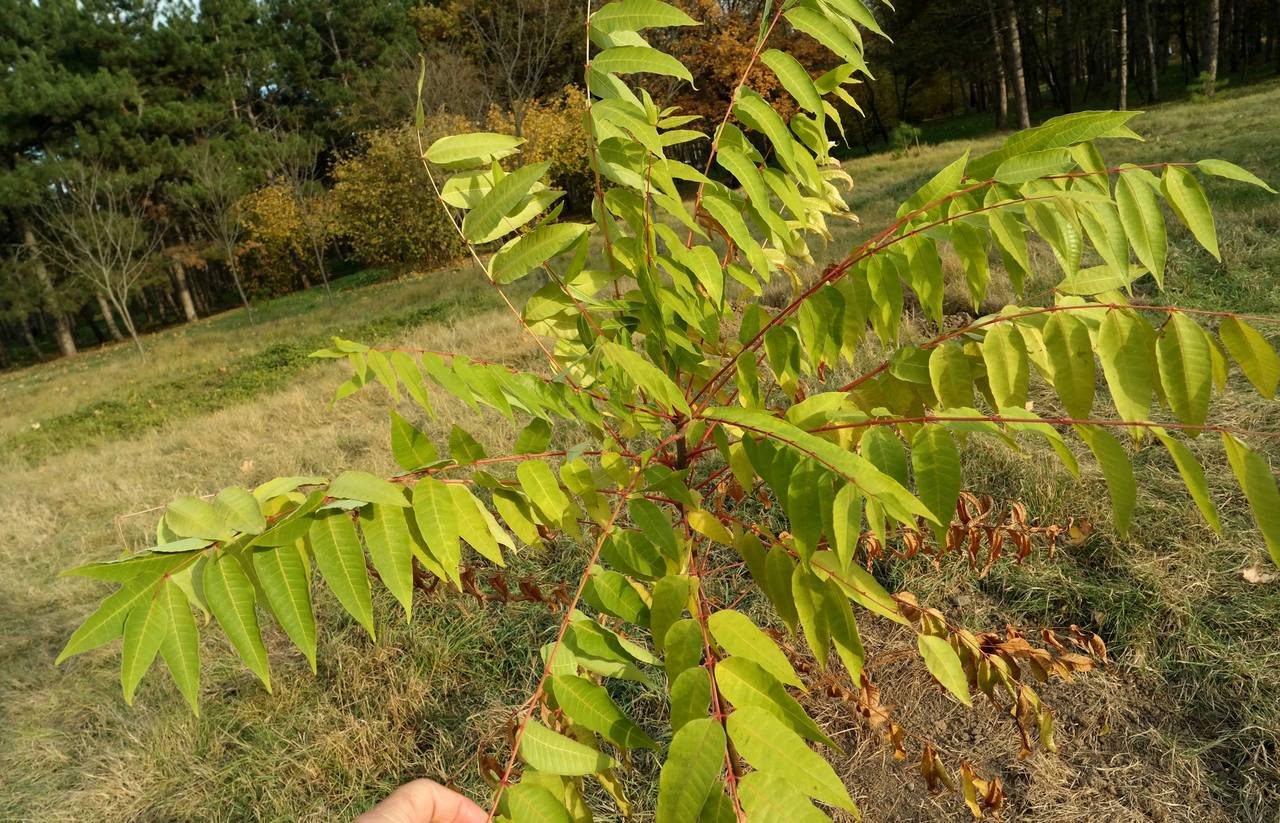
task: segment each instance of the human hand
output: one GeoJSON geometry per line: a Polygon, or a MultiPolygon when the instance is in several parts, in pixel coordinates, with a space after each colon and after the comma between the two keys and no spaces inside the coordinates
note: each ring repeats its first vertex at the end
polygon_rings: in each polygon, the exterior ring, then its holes
{"type": "Polygon", "coordinates": [[[355,823],[488,823],[487,813],[469,799],[431,780],[417,779],[401,787],[371,809],[356,819],[355,823]]]}

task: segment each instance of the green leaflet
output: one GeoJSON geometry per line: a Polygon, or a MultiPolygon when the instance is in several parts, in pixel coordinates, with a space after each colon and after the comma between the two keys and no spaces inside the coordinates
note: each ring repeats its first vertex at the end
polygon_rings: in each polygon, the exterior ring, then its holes
{"type": "Polygon", "coordinates": [[[792,634],[796,633],[799,622],[799,617],[792,587],[795,564],[782,545],[774,545],[765,557],[765,578],[760,582],[769,600],[775,608],[779,616],[792,634]]]}
{"type": "Polygon", "coordinates": [[[766,710],[755,706],[736,709],[726,721],[730,738],[741,755],[752,767],[763,773],[775,775],[787,781],[792,787],[824,803],[851,811],[855,808],[854,803],[830,764],[807,746],[801,737],[766,710]]]}
{"type": "Polygon", "coordinates": [[[1149,420],[1155,372],[1155,333],[1149,323],[1131,311],[1112,310],[1107,312],[1100,326],[1097,337],[1097,351],[1113,400],[1122,419],[1130,423],[1149,420]]]}
{"type": "Polygon", "coordinates": [[[757,664],[747,658],[731,656],[715,664],[715,674],[718,691],[722,700],[728,700],[735,708],[756,707],[766,710],[796,733],[809,740],[838,748],[821,730],[777,679],[757,664]]]}
{"type": "Polygon", "coordinates": [[[175,535],[182,537],[196,537],[211,540],[223,540],[231,536],[221,514],[208,502],[192,496],[183,496],[172,501],[167,508],[164,517],[164,522],[175,535]]]}
{"type": "Polygon", "coordinates": [[[1065,172],[1073,168],[1075,163],[1071,153],[1065,148],[1050,148],[1012,156],[1002,162],[993,175],[994,179],[1003,184],[1015,186],[1036,179],[1065,172]]]}
{"type": "Polygon", "coordinates": [[[732,799],[722,790],[717,792],[713,789],[698,817],[698,823],[736,823],[737,818],[732,799]]]}
{"type": "Polygon", "coordinates": [[[866,497],[879,501],[901,522],[913,522],[917,515],[932,520],[933,514],[896,480],[880,471],[863,458],[845,450],[833,443],[765,413],[740,408],[720,407],[707,410],[702,416],[704,420],[721,422],[764,435],[811,457],[848,481],[856,484],[866,497]]]}
{"type": "Polygon", "coordinates": [[[1001,148],[974,160],[969,169],[969,176],[975,179],[985,179],[993,175],[1003,162],[1014,156],[1040,150],[1061,147],[1066,147],[1104,137],[1138,137],[1126,127],[1125,123],[1141,112],[1085,111],[1055,117],[1036,127],[1018,132],[1008,137],[1001,148]]]}
{"type": "Polygon", "coordinates": [[[534,187],[545,174],[550,165],[549,160],[521,167],[504,176],[463,218],[462,233],[467,240],[476,244],[490,242],[508,231],[502,220],[534,193],[534,187]]]}
{"type": "Polygon", "coordinates": [[[686,514],[686,519],[690,527],[696,532],[722,545],[733,545],[733,536],[716,516],[704,510],[699,509],[691,511],[686,514]]]}
{"type": "Polygon", "coordinates": [[[1162,181],[1162,187],[1169,204],[1180,219],[1191,231],[1199,243],[1217,259],[1221,260],[1213,217],[1206,198],[1200,184],[1192,174],[1184,169],[1176,166],[1167,166],[1162,181]]]}
{"type": "Polygon", "coordinates": [[[255,607],[254,589],[238,558],[225,552],[219,552],[216,558],[204,564],[203,579],[203,593],[210,609],[232,645],[246,665],[260,678],[267,690],[271,691],[267,654],[261,638],[255,607]]]}
{"type": "Polygon", "coordinates": [[[690,607],[690,600],[698,585],[698,579],[682,575],[667,575],[656,582],[653,587],[649,621],[649,626],[655,649],[659,652],[663,651],[667,631],[682,617],[686,609],[690,607]]]}
{"type": "Polygon", "coordinates": [[[693,26],[701,24],[679,9],[659,0],[621,0],[621,2],[608,3],[591,15],[590,22],[592,28],[603,33],[619,31],[637,31],[647,28],[693,26]]]}
{"type": "Polygon", "coordinates": [[[808,73],[800,62],[790,55],[777,49],[769,49],[760,54],[760,60],[771,69],[788,93],[806,110],[816,115],[823,115],[822,98],[808,73]]]}
{"type": "Polygon", "coordinates": [[[929,360],[929,371],[931,384],[940,406],[949,408],[970,406],[973,402],[974,393],[970,362],[962,348],[956,343],[949,341],[938,346],[931,352],[929,360]]]}
{"type": "Polygon", "coordinates": [[[678,539],[668,516],[654,503],[644,498],[637,497],[628,501],[628,510],[632,520],[642,533],[665,557],[674,561],[679,560],[682,554],[678,539]]]}
{"type": "Polygon", "coordinates": [[[338,511],[316,517],[307,535],[317,567],[341,604],[368,632],[371,638],[375,636],[370,587],[364,554],[352,518],[345,512],[338,511]]]}
{"type": "Polygon", "coordinates": [[[528,497],[541,517],[550,525],[561,525],[569,513],[571,504],[569,498],[563,491],[550,467],[542,460],[528,460],[522,462],[517,469],[517,477],[524,492],[528,497]]]}
{"type": "Polygon", "coordinates": [[[796,789],[791,781],[777,774],[754,770],[740,780],[738,790],[739,798],[749,821],[786,821],[790,823],[830,823],[830,818],[813,806],[806,796],[796,789]]]}
{"type": "Polygon", "coordinates": [[[839,560],[841,568],[848,568],[855,555],[861,535],[862,517],[862,498],[853,484],[843,484],[834,495],[832,509],[832,529],[831,540],[834,545],[835,553],[839,560]]]}
{"type": "Polygon", "coordinates": [[[717,784],[725,761],[725,735],[720,723],[712,718],[704,717],[685,724],[673,737],[667,758],[661,770],[655,823],[689,823],[696,820],[708,796],[717,784]]]}
{"type": "Polygon", "coordinates": [[[688,404],[681,391],[666,374],[636,352],[611,341],[604,340],[599,344],[607,361],[623,370],[634,385],[648,394],[652,400],[668,411],[689,415],[691,411],[688,404]]]}
{"type": "Polygon", "coordinates": [[[102,602],[99,606],[74,632],[55,661],[57,665],[69,657],[90,650],[113,640],[122,634],[127,615],[148,596],[154,579],[136,578],[125,582],[123,586],[102,602]]]}
{"type": "Polygon", "coordinates": [[[965,169],[970,157],[967,152],[945,167],[902,204],[895,216],[902,218],[916,212],[932,210],[942,199],[956,191],[965,177],[965,169]]]}
{"type": "Polygon", "coordinates": [[[465,484],[447,484],[452,499],[460,536],[464,541],[484,557],[499,566],[506,566],[499,545],[501,537],[505,535],[488,512],[465,484]]]}
{"type": "Polygon", "coordinates": [[[861,48],[827,20],[822,14],[804,6],[796,6],[785,12],[784,16],[794,28],[812,37],[847,63],[852,63],[865,72],[865,65],[861,48]]]}
{"type": "Polygon", "coordinates": [[[409,504],[404,494],[403,487],[366,472],[354,471],[345,471],[331,482],[327,492],[328,496],[338,499],[350,499],[373,503],[382,503],[387,505],[407,507],[409,504]]]}
{"type": "Polygon", "coordinates": [[[708,627],[715,640],[728,654],[740,656],[755,662],[783,683],[803,688],[803,684],[784,654],[773,641],[745,615],[735,610],[726,609],[713,613],[707,620],[708,627]]]}
{"type": "Polygon", "coordinates": [[[431,554],[457,586],[461,556],[459,541],[460,532],[451,493],[443,482],[427,476],[419,481],[413,489],[412,500],[415,522],[431,554]]]}
{"type": "Polygon", "coordinates": [[[594,774],[618,765],[613,758],[589,746],[551,730],[534,719],[529,719],[519,750],[521,758],[531,767],[539,771],[551,774],[572,776],[594,774]]]}
{"type": "Polygon", "coordinates": [[[522,278],[553,258],[565,252],[589,230],[588,225],[573,223],[550,223],[538,227],[509,241],[490,261],[490,274],[497,283],[506,284],[522,278]]]}
{"type": "Polygon", "coordinates": [[[1126,537],[1136,499],[1136,483],[1131,463],[1122,445],[1113,437],[1099,427],[1079,425],[1074,428],[1093,453],[1102,470],[1110,496],[1117,533],[1122,537],[1126,537]]]}
{"type": "Polygon", "coordinates": [[[406,471],[413,471],[438,461],[438,452],[430,440],[410,422],[393,409],[389,411],[391,424],[391,442],[393,455],[398,465],[406,471]]]}
{"type": "Polygon", "coordinates": [[[791,586],[798,617],[805,639],[821,669],[826,669],[831,639],[831,628],[827,613],[834,612],[844,598],[839,592],[829,589],[825,582],[800,564],[793,571],[791,586]]]}
{"type": "Polygon", "coordinates": [[[1029,363],[1026,346],[1021,334],[1011,322],[994,325],[988,329],[982,343],[982,356],[986,365],[988,382],[998,406],[1022,407],[1026,405],[1029,376],[1029,363]]]}
{"type": "Polygon", "coordinates": [[[1263,336],[1246,322],[1233,317],[1226,317],[1219,326],[1219,335],[1227,350],[1236,361],[1245,375],[1263,397],[1274,400],[1280,377],[1280,357],[1263,336]]]}
{"type": "MultiPolygon", "coordinates": [[[[768,261],[759,243],[752,234],[743,218],[740,205],[714,191],[709,191],[703,198],[703,207],[725,231],[744,256],[758,276],[765,278],[769,277],[770,267],[768,261]]],[[[732,264],[728,270],[733,271],[732,264]]]]}
{"type": "Polygon", "coordinates": [[[935,515],[937,522],[934,526],[934,532],[940,543],[944,543],[945,532],[954,515],[962,484],[960,456],[951,433],[941,426],[926,424],[917,431],[911,442],[911,459],[918,497],[935,515]]]}
{"type": "Polygon", "coordinates": [[[1118,270],[1110,265],[1102,265],[1078,270],[1074,276],[1063,279],[1054,289],[1060,294],[1083,296],[1097,295],[1108,291],[1124,289],[1147,273],[1147,269],[1137,265],[1131,265],[1125,270],[1118,270]]]}
{"type": "Polygon", "coordinates": [[[1152,431],[1170,453],[1191,496],[1204,517],[1216,534],[1222,535],[1222,526],[1215,507],[1208,493],[1208,484],[1204,471],[1189,448],[1167,434],[1162,428],[1153,427],[1152,431]]]}
{"type": "Polygon", "coordinates": [[[827,0],[828,4],[846,17],[885,39],[889,39],[870,10],[862,0],[827,0]]]}
{"type": "Polygon", "coordinates": [[[245,489],[233,486],[220,490],[213,502],[213,508],[225,528],[245,534],[260,534],[266,527],[266,522],[258,500],[245,489]]]}
{"type": "MultiPolygon", "coordinates": [[[[592,568],[583,592],[583,599],[595,608],[602,612],[636,625],[652,625],[649,607],[628,578],[619,573],[597,566],[592,568]]],[[[654,636],[655,640],[661,635],[655,632],[654,636]]],[[[655,585],[655,604],[656,598],[657,585],[655,585]]]]}
{"type": "Polygon", "coordinates": [[[1140,176],[1148,174],[1141,170],[1134,170],[1129,166],[1124,166],[1125,171],[1118,175],[1115,193],[1121,224],[1140,262],[1152,272],[1158,283],[1162,284],[1167,254],[1167,239],[1164,219],[1154,189],[1140,176]]]}
{"type": "Polygon", "coordinates": [[[1059,312],[1052,315],[1044,326],[1043,337],[1046,355],[1052,370],[1052,383],[1069,415],[1077,419],[1087,419],[1092,409],[1096,382],[1093,349],[1088,329],[1084,322],[1067,312],[1059,312]]]}
{"type": "Polygon", "coordinates": [[[371,348],[366,354],[367,362],[370,369],[374,374],[378,382],[382,384],[394,401],[400,401],[397,378],[389,362],[387,355],[380,351],[371,348]]]}
{"type": "Polygon", "coordinates": [[[559,675],[552,678],[551,686],[556,702],[571,720],[602,736],[621,748],[657,748],[656,743],[615,704],[604,687],[595,684],[584,678],[572,675],[559,675]]]}
{"type": "Polygon", "coordinates": [[[382,582],[405,610],[406,621],[411,617],[413,594],[413,569],[412,538],[408,511],[401,508],[374,503],[360,512],[360,527],[372,562],[382,582]]]}
{"type": "Polygon", "coordinates": [[[945,638],[921,634],[918,638],[918,650],[930,673],[950,692],[959,700],[967,706],[972,705],[970,693],[964,669],[957,654],[945,638]]]}
{"type": "Polygon", "coordinates": [[[1280,492],[1277,488],[1275,479],[1267,462],[1238,439],[1227,433],[1222,433],[1223,440],[1229,462],[1245,495],[1255,519],[1262,533],[1273,562],[1280,567],[1280,492]]]}
{"type": "Polygon", "coordinates": [[[807,560],[816,550],[821,536],[824,519],[822,515],[822,489],[824,484],[830,488],[830,477],[813,460],[802,460],[792,472],[787,486],[776,490],[786,512],[793,543],[799,555],[807,560]]]}
{"type": "Polygon", "coordinates": [[[430,163],[452,169],[474,168],[487,165],[493,161],[507,157],[515,153],[524,140],[509,135],[487,132],[479,132],[442,137],[435,141],[427,150],[425,157],[430,163]]]}
{"type": "Polygon", "coordinates": [[[121,662],[121,682],[126,703],[132,706],[134,693],[140,681],[152,664],[170,628],[168,600],[161,594],[170,584],[166,581],[150,590],[150,597],[144,597],[127,616],[123,629],[123,646],[121,662]]]}
{"type": "Polygon", "coordinates": [[[513,823],[573,823],[573,820],[565,807],[548,788],[529,782],[522,782],[508,789],[504,797],[513,823]]]}
{"type": "Polygon", "coordinates": [[[684,80],[693,85],[693,77],[685,66],[676,58],[657,49],[640,46],[619,46],[606,49],[592,56],[591,68],[604,74],[619,74],[648,73],[669,76],[684,80]]]}
{"type": "Polygon", "coordinates": [[[871,574],[856,563],[843,570],[836,566],[834,555],[820,553],[814,556],[812,565],[830,576],[847,596],[867,609],[904,625],[910,625],[900,613],[896,603],[883,587],[871,574]]]}
{"type": "Polygon", "coordinates": [[[316,673],[316,630],[310,590],[310,581],[303,553],[296,545],[253,551],[251,560],[259,585],[268,606],[285,632],[304,654],[310,665],[312,672],[316,673]]]}
{"type": "MultiPolygon", "coordinates": [[[[165,573],[182,564],[190,558],[183,554],[163,554],[143,553],[114,560],[88,564],[61,572],[59,576],[78,576],[94,579],[121,583],[144,576],[152,583],[165,573]]],[[[196,549],[207,545],[211,542],[201,539],[192,539],[196,549]]]]}
{"type": "Polygon", "coordinates": [[[170,627],[160,647],[160,653],[173,680],[188,703],[193,713],[198,716],[199,670],[199,642],[197,626],[189,606],[187,597],[173,580],[163,586],[159,596],[168,612],[167,621],[170,627]]]}
{"type": "Polygon", "coordinates": [[[1272,194],[1277,194],[1276,190],[1264,181],[1252,173],[1231,162],[1215,159],[1207,159],[1197,162],[1198,169],[1205,173],[1224,178],[1247,183],[1261,188],[1272,194]]]}
{"type": "Polygon", "coordinates": [[[1181,422],[1192,425],[1203,425],[1207,417],[1211,391],[1212,373],[1210,349],[1211,343],[1203,330],[1191,319],[1179,311],[1171,314],[1156,344],[1156,355],[1161,384],[1170,407],[1181,422]]]}
{"type": "Polygon", "coordinates": [[[673,733],[678,733],[682,727],[690,722],[707,718],[711,702],[711,681],[706,668],[696,665],[685,669],[670,682],[670,723],[673,733]]]}

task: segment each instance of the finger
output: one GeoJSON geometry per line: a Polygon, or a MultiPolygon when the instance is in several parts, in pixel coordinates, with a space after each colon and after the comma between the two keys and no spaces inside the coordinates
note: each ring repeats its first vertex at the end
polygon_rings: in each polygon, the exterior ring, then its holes
{"type": "Polygon", "coordinates": [[[376,806],[357,819],[355,823],[487,823],[489,817],[480,807],[465,797],[431,780],[417,779],[399,788],[376,806]]]}

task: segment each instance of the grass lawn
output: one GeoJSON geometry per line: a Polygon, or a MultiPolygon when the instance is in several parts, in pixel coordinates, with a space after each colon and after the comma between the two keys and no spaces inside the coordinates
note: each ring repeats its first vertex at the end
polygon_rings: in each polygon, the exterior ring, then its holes
{"type": "MultiPolygon", "coordinates": [[[[131,709],[119,698],[119,644],[52,666],[64,640],[105,591],[92,581],[56,577],[62,568],[146,545],[159,507],[172,497],[289,474],[332,473],[348,467],[389,474],[386,394],[370,391],[328,407],[345,365],[304,357],[331,335],[461,352],[510,364],[535,364],[535,350],[473,271],[462,268],[342,289],[333,309],[316,293],[290,296],[262,307],[254,326],[238,311],[146,337],[145,359],[120,346],[0,376],[0,686],[0,821],[344,820],[411,776],[451,778],[475,796],[485,794],[475,757],[503,750],[506,722],[534,683],[536,650],[558,619],[537,603],[502,607],[456,596],[424,595],[409,626],[383,594],[378,603],[378,640],[373,642],[323,593],[317,598],[322,630],[316,677],[275,626],[266,628],[276,693],[268,696],[213,631],[204,633],[201,717],[192,717],[164,673],[145,681],[131,709]]],[[[894,662],[908,639],[867,617],[863,626],[878,683],[902,723],[1004,780],[1011,798],[1008,819],[1034,821],[1275,821],[1280,810],[1280,582],[1250,583],[1241,572],[1269,560],[1215,440],[1206,436],[1197,445],[1227,529],[1221,540],[1201,523],[1165,453],[1146,448],[1136,457],[1144,486],[1130,539],[1118,541],[1107,519],[1102,477],[1090,458],[1081,484],[1033,451],[1022,457],[978,444],[966,454],[973,490],[1021,500],[1044,523],[1089,518],[1099,530],[1086,544],[977,577],[957,562],[885,563],[877,573],[973,628],[1083,625],[1103,634],[1111,648],[1113,668],[1044,690],[1058,717],[1060,753],[1019,760],[1012,725],[987,705],[968,713],[938,695],[915,666],[894,662]]],[[[1240,184],[1206,183],[1218,214],[1222,264],[1197,249],[1172,221],[1167,292],[1149,299],[1186,306],[1280,315],[1280,199],[1240,184]]],[[[1133,162],[1221,157],[1280,182],[1280,83],[1236,89],[1215,105],[1169,104],[1134,122],[1147,143],[1103,145],[1108,160],[1133,162]]],[[[915,768],[894,762],[890,751],[844,705],[817,700],[810,710],[846,750],[838,766],[869,821],[950,821],[969,817],[957,796],[929,797],[915,768]]],[[[901,201],[932,172],[967,148],[982,152],[1000,140],[989,136],[934,145],[899,160],[883,154],[849,161],[858,224],[842,225],[827,251],[829,259],[887,222],[901,201]]],[[[1233,392],[1214,408],[1214,417],[1248,429],[1280,430],[1280,410],[1233,377],[1233,392]]],[[[441,400],[435,420],[416,421],[440,440],[456,419],[496,450],[515,436],[508,423],[441,400]]],[[[513,560],[513,573],[546,582],[577,573],[578,549],[557,546],[513,560]]],[[[643,721],[666,712],[662,695],[636,689],[627,708],[643,721]]],[[[650,761],[626,777],[639,809],[649,808],[650,761]]],[[[1048,263],[1028,291],[1029,303],[1054,282],[1048,263]]],[[[1252,443],[1278,461],[1280,449],[1252,443]]]]}

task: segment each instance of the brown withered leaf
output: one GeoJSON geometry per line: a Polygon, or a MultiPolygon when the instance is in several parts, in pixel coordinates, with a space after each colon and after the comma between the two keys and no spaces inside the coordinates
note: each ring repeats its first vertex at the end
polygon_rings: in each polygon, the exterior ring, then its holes
{"type": "Polygon", "coordinates": [[[1266,569],[1260,565],[1256,564],[1247,568],[1242,571],[1242,576],[1245,581],[1249,583],[1258,585],[1270,583],[1277,579],[1277,573],[1266,569]]]}

